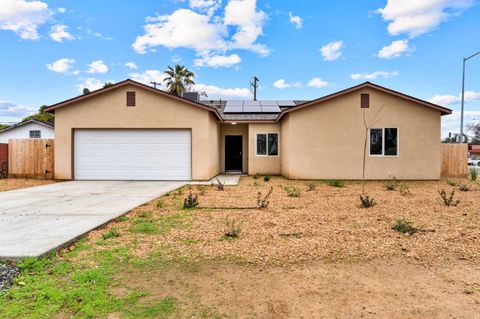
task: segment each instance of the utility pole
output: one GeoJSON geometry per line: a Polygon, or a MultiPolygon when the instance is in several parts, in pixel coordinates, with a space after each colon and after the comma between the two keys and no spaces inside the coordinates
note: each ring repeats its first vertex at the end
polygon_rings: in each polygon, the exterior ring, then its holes
{"type": "Polygon", "coordinates": [[[161,83],[154,81],[150,81],[150,82],[154,87],[156,90],[157,86],[157,85],[161,85],[161,83]]]}
{"type": "Polygon", "coordinates": [[[464,57],[463,60],[463,64],[462,81],[462,85],[461,104],[461,113],[460,132],[460,143],[463,143],[464,139],[463,129],[464,123],[464,100],[465,80],[465,65],[466,61],[474,57],[479,54],[480,54],[480,51],[468,57],[464,57]]]}
{"type": "Polygon", "coordinates": [[[254,101],[258,100],[257,99],[257,94],[258,82],[260,81],[255,75],[253,78],[253,84],[251,81],[250,85],[253,87],[254,101]]]}

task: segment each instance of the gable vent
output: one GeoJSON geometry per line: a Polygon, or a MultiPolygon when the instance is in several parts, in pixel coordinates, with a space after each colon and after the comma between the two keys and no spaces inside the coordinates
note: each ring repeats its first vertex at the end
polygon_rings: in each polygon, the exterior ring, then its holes
{"type": "Polygon", "coordinates": [[[361,94],[361,108],[369,108],[370,104],[369,94],[361,94]]]}
{"type": "Polygon", "coordinates": [[[126,93],[126,103],[127,107],[132,107],[136,106],[136,96],[135,92],[131,91],[130,91],[126,93]]]}

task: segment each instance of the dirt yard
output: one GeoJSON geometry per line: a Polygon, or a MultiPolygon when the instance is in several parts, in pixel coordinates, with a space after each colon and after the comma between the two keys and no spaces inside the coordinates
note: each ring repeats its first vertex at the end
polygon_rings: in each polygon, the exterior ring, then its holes
{"type": "Polygon", "coordinates": [[[0,192],[24,188],[49,184],[55,182],[51,180],[46,180],[26,179],[0,179],[0,192]]]}
{"type": "MultiPolygon", "coordinates": [[[[66,262],[71,269],[57,278],[65,289],[71,289],[67,277],[78,278],[77,272],[105,270],[105,295],[95,297],[117,303],[123,307],[103,309],[99,306],[85,305],[97,317],[121,318],[139,314],[139,305],[155,315],[149,317],[202,318],[480,318],[480,185],[466,180],[394,183],[390,191],[383,182],[367,182],[365,192],[377,202],[372,208],[362,208],[359,197],[362,191],[361,182],[345,182],[343,186],[332,182],[317,182],[310,185],[303,181],[291,181],[275,177],[266,182],[263,178],[244,177],[238,186],[219,191],[215,186],[187,186],[135,209],[126,215],[91,233],[83,240],[62,251],[52,260],[56,267],[66,262]],[[189,193],[198,194],[199,206],[195,209],[183,209],[183,200],[189,193]],[[446,207],[439,193],[443,188],[449,196],[454,189],[453,203],[459,199],[457,206],[446,207]],[[272,188],[268,208],[257,209],[258,191],[262,197],[272,188]],[[392,229],[399,219],[405,221],[407,226],[403,233],[392,229]],[[240,232],[238,237],[225,236],[235,231],[240,232]],[[135,305],[128,303],[135,296],[135,305]]],[[[49,314],[61,318],[74,314],[80,317],[86,313],[66,302],[49,314]]],[[[30,303],[21,305],[27,309],[37,309],[30,303]]],[[[55,275],[55,267],[44,272],[55,275]]],[[[82,304],[89,299],[82,297],[82,304]]]]}

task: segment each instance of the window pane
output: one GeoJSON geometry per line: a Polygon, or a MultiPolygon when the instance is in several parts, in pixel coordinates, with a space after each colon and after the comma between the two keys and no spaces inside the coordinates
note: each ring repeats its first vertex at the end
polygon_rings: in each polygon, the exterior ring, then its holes
{"type": "Polygon", "coordinates": [[[278,154],[278,134],[268,134],[268,155],[273,156],[277,156],[278,154]]]}
{"type": "Polygon", "coordinates": [[[394,156],[398,155],[398,132],[397,128],[385,128],[385,156],[394,156]]]}
{"type": "Polygon", "coordinates": [[[267,148],[266,143],[267,139],[266,134],[257,134],[257,155],[267,155],[267,148]]]}
{"type": "Polygon", "coordinates": [[[370,129],[370,155],[382,155],[382,129],[370,129]]]}

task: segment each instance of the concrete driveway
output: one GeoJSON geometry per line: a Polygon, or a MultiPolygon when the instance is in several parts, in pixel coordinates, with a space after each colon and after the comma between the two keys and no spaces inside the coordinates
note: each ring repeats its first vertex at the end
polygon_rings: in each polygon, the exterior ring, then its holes
{"type": "Polygon", "coordinates": [[[4,192],[0,192],[0,259],[15,259],[32,256],[40,256],[64,245],[91,230],[117,217],[142,204],[184,185],[184,182],[137,181],[73,181],[4,192]]]}

